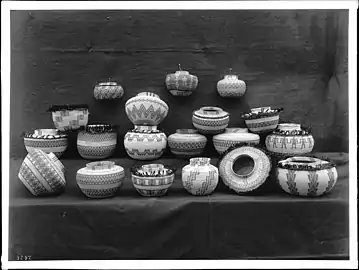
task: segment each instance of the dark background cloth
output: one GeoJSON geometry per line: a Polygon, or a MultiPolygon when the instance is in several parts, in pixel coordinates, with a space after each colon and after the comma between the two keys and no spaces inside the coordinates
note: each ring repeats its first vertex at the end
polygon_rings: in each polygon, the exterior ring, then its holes
{"type": "MultiPolygon", "coordinates": [[[[277,186],[269,192],[260,192],[241,196],[230,190],[221,183],[211,196],[191,196],[181,185],[181,169],[188,161],[176,159],[161,159],[159,162],[177,167],[175,182],[165,196],[156,198],[141,197],[132,186],[129,168],[135,164],[142,164],[143,162],[126,159],[111,159],[126,169],[124,185],[114,198],[97,200],[89,199],[82,194],[76,183],[75,176],[77,170],[85,166],[87,160],[64,160],[67,182],[66,191],[58,197],[36,198],[16,178],[22,159],[11,159],[10,182],[10,228],[9,248],[10,260],[17,260],[18,256],[31,256],[32,260],[52,260],[141,259],[337,259],[349,259],[349,174],[346,154],[333,153],[332,158],[337,160],[339,178],[337,184],[329,195],[317,198],[295,197],[282,192],[277,186]]],[[[275,178],[269,178],[266,183],[275,184],[275,178]]],[[[216,164],[217,160],[213,159],[211,164],[216,164]]]]}
{"type": "MultiPolygon", "coordinates": [[[[194,110],[206,105],[218,106],[231,113],[230,126],[245,126],[240,114],[251,107],[264,106],[284,107],[281,122],[290,121],[312,127],[315,140],[315,151],[348,152],[348,79],[347,75],[348,37],[348,10],[295,10],[247,11],[241,10],[203,11],[11,11],[11,157],[20,157],[26,154],[21,135],[24,131],[53,127],[51,114],[45,111],[53,104],[87,103],[90,108],[89,123],[104,123],[120,125],[118,146],[114,157],[126,157],[123,146],[123,136],[133,126],[125,114],[124,105],[127,100],[142,91],[155,91],[169,106],[169,115],[158,127],[170,135],[178,128],[192,128],[191,115],[194,110]],[[198,92],[187,98],[173,97],[165,88],[165,75],[176,71],[178,65],[199,77],[198,92]],[[218,96],[215,85],[225,73],[227,68],[233,68],[247,84],[247,92],[241,100],[225,99],[218,96]],[[96,83],[110,77],[125,88],[125,94],[120,101],[108,102],[96,101],[93,97],[93,88],[96,83]]],[[[77,158],[76,133],[70,136],[71,146],[63,158],[77,158]]],[[[210,142],[205,153],[210,156],[217,155],[210,142]]],[[[165,156],[173,157],[168,150],[165,156]]]]}

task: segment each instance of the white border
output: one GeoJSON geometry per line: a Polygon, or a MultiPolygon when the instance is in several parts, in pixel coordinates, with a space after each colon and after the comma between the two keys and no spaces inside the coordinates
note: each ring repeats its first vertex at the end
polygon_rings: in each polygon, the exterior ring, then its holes
{"type": "Polygon", "coordinates": [[[321,1],[210,1],[204,2],[198,1],[172,2],[168,1],[150,2],[109,2],[105,1],[93,2],[62,2],[58,1],[46,2],[23,1],[15,2],[11,1],[1,2],[1,47],[2,113],[2,216],[3,222],[2,269],[16,269],[20,268],[35,269],[55,268],[70,269],[175,269],[218,269],[222,268],[233,269],[248,268],[246,269],[261,268],[276,269],[285,268],[292,269],[317,268],[338,269],[342,268],[351,269],[357,269],[358,265],[357,250],[358,245],[357,238],[357,136],[357,101],[356,97],[357,93],[357,13],[358,1],[321,1]],[[275,9],[350,9],[349,25],[349,111],[350,159],[349,163],[350,173],[350,261],[267,261],[256,260],[252,261],[244,260],[172,260],[98,261],[30,261],[8,262],[8,217],[9,195],[9,173],[9,158],[10,103],[10,10],[63,10],[67,9],[76,10],[85,9],[89,10],[96,9],[102,10],[121,9],[215,9],[262,9],[266,10],[275,9]]]}
{"type": "Polygon", "coordinates": [[[148,9],[153,10],[166,9],[170,10],[187,9],[193,9],[206,10],[211,9],[215,10],[232,9],[238,9],[242,10],[251,9],[261,9],[265,10],[274,9],[329,9],[343,9],[356,8],[357,6],[354,0],[350,1],[327,0],[317,1],[313,1],[309,0],[305,1],[299,1],[295,0],[287,1],[259,1],[253,0],[255,1],[94,1],[96,2],[90,1],[45,1],[41,2],[31,1],[22,2],[24,1],[15,2],[11,1],[3,2],[2,3],[6,8],[10,7],[14,10],[53,10],[51,9],[62,10],[68,9],[75,10],[89,10],[96,9],[100,10],[123,9],[137,9],[141,10],[148,9]]]}

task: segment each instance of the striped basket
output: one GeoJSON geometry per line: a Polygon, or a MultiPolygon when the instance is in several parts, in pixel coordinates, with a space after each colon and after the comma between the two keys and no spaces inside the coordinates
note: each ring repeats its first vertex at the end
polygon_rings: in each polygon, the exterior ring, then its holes
{"type": "Polygon", "coordinates": [[[76,174],[76,181],[78,186],[84,195],[90,198],[94,199],[107,198],[115,196],[118,191],[121,187],[124,181],[125,171],[123,167],[115,164],[115,162],[111,161],[100,161],[96,162],[87,163],[85,167],[78,170],[76,174]]]}
{"type": "Polygon", "coordinates": [[[251,109],[251,112],[242,115],[242,119],[243,117],[245,122],[248,128],[252,133],[256,133],[258,134],[272,131],[276,129],[278,125],[279,121],[279,116],[280,112],[284,109],[281,108],[262,107],[258,108],[255,108],[251,109]]]}
{"type": "Polygon", "coordinates": [[[148,164],[139,167],[135,166],[131,168],[132,175],[131,176],[132,183],[134,187],[140,195],[148,197],[153,197],[162,196],[166,194],[168,190],[172,185],[174,181],[174,171],[168,167],[162,164],[148,164]]]}
{"type": "Polygon", "coordinates": [[[25,186],[34,196],[55,195],[61,193],[64,189],[66,184],[65,175],[64,176],[65,169],[62,163],[53,153],[47,154],[43,151],[38,149],[35,149],[28,153],[21,165],[18,175],[18,177],[25,186]]]}
{"type": "Polygon", "coordinates": [[[85,130],[78,133],[77,142],[77,146],[78,152],[82,158],[91,160],[102,159],[108,158],[112,156],[116,148],[117,144],[117,132],[115,126],[103,124],[98,124],[94,125],[90,125],[86,126],[85,130]]]}
{"type": "Polygon", "coordinates": [[[52,153],[60,158],[66,150],[68,146],[68,134],[61,134],[58,130],[54,129],[36,129],[34,132],[25,134],[24,139],[24,144],[27,151],[30,152],[34,149],[39,149],[47,153],[52,153]]]}

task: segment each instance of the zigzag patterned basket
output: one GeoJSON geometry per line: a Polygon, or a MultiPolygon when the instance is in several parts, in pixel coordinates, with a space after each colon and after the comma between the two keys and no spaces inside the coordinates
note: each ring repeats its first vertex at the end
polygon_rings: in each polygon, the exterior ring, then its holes
{"type": "Polygon", "coordinates": [[[218,184],[219,180],[219,175],[218,168],[211,164],[210,165],[211,158],[199,157],[197,158],[190,158],[190,164],[183,167],[182,172],[182,182],[183,186],[190,194],[199,196],[210,195],[216,188],[218,184]]]}
{"type": "Polygon", "coordinates": [[[127,153],[131,158],[138,160],[154,160],[160,158],[163,154],[166,148],[167,144],[167,136],[162,132],[158,131],[156,126],[135,126],[135,129],[130,131],[125,134],[124,139],[124,146],[127,153]]]}
{"type": "Polygon", "coordinates": [[[131,122],[135,125],[141,125],[156,126],[160,124],[164,120],[168,113],[169,108],[167,104],[156,94],[149,92],[142,92],[131,98],[126,102],[125,106],[125,110],[128,117],[131,122]]]}

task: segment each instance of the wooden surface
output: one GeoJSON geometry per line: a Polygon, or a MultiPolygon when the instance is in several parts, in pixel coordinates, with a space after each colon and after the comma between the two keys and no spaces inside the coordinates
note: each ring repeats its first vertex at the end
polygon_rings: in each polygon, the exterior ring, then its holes
{"type": "MultiPolygon", "coordinates": [[[[16,157],[26,155],[21,133],[38,128],[53,128],[51,114],[45,111],[53,104],[88,103],[91,113],[89,123],[108,123],[120,125],[119,141],[116,153],[117,157],[125,156],[123,148],[123,136],[132,126],[125,113],[124,105],[127,100],[141,91],[155,91],[170,105],[169,114],[159,127],[169,135],[175,132],[175,128],[190,128],[192,111],[206,105],[218,106],[231,113],[230,126],[245,126],[239,114],[253,106],[277,106],[285,108],[281,121],[289,121],[311,126],[316,140],[315,151],[348,151],[348,78],[347,73],[348,11],[257,11],[11,11],[11,156],[16,157]],[[170,95],[164,85],[166,74],[176,71],[179,62],[183,68],[200,77],[198,92],[187,98],[177,98],[170,95]],[[216,91],[216,83],[231,66],[248,85],[247,92],[241,100],[231,100],[220,98],[216,91]],[[125,88],[125,94],[120,101],[108,102],[97,101],[92,97],[95,83],[110,77],[125,88]]],[[[72,134],[69,149],[65,157],[77,157],[76,136],[72,134]]],[[[207,149],[208,156],[216,153],[209,142],[207,149]]]]}

